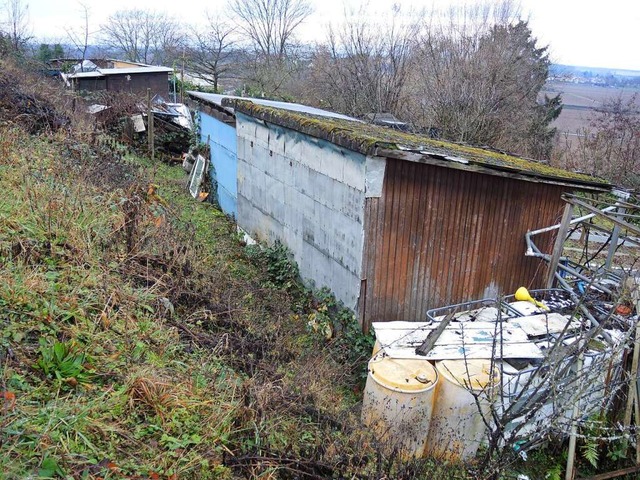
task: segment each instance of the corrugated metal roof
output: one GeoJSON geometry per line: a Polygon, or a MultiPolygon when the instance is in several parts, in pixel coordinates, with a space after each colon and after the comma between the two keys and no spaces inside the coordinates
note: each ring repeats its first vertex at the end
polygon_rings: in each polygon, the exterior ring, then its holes
{"type": "Polygon", "coordinates": [[[359,122],[357,119],[344,115],[300,104],[262,99],[258,98],[242,97],[227,95],[206,93],[195,91],[187,91],[187,94],[193,98],[217,105],[232,113],[234,112],[234,107],[228,103],[236,100],[243,101],[249,101],[255,104],[273,108],[281,109],[305,114],[309,114],[324,117],[340,119],[359,122]],[[223,105],[224,100],[228,101],[223,105]]]}
{"type": "Polygon", "coordinates": [[[65,76],[68,78],[97,78],[106,76],[104,75],[100,72],[100,71],[96,70],[96,71],[83,72],[79,72],[74,74],[69,74],[65,76]]]}
{"type": "Polygon", "coordinates": [[[68,75],[68,78],[96,78],[111,75],[134,74],[163,73],[173,72],[172,68],[151,66],[149,67],[114,68],[104,68],[89,72],[80,72],[68,75]]]}
{"type": "Polygon", "coordinates": [[[125,74],[148,73],[166,73],[173,72],[173,68],[158,66],[152,66],[148,67],[141,67],[119,68],[107,68],[99,69],[102,73],[106,75],[117,74],[125,74]]]}
{"type": "Polygon", "coordinates": [[[336,115],[314,116],[310,110],[294,110],[284,111],[273,106],[244,99],[223,100],[223,106],[230,106],[245,114],[319,138],[325,139],[337,145],[368,155],[378,155],[407,161],[432,164],[447,167],[524,179],[534,179],[600,191],[608,190],[612,187],[607,181],[590,176],[553,167],[543,162],[526,159],[498,151],[438,140],[422,135],[408,133],[384,127],[349,120],[336,115]]]}

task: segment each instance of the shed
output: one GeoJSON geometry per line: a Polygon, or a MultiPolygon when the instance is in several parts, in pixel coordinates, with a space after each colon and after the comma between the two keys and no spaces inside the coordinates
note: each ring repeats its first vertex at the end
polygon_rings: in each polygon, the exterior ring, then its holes
{"type": "MultiPolygon", "coordinates": [[[[372,125],[283,111],[244,101],[232,101],[236,116],[238,151],[238,225],[253,236],[270,242],[280,239],[292,250],[303,277],[317,286],[328,286],[345,305],[355,310],[364,328],[377,321],[424,320],[427,309],[515,291],[521,284],[531,288],[542,287],[546,272],[540,262],[525,256],[525,232],[560,220],[564,204],[561,194],[568,191],[606,191],[611,186],[605,181],[498,152],[450,143],[372,125]]],[[[545,241],[553,242],[552,233],[545,241]]]]}
{"type": "Polygon", "coordinates": [[[147,66],[126,66],[122,63],[121,68],[98,68],[92,71],[82,71],[65,75],[65,79],[74,90],[91,91],[103,90],[141,94],[146,94],[149,87],[153,95],[158,95],[168,99],[169,91],[169,74],[173,73],[172,69],[167,67],[147,66]]]}
{"type": "MultiPolygon", "coordinates": [[[[237,217],[237,154],[236,119],[233,106],[222,106],[223,100],[229,101],[240,100],[241,97],[192,91],[187,91],[190,102],[190,106],[196,111],[199,118],[199,141],[209,145],[212,185],[216,200],[225,214],[237,217]]],[[[294,103],[281,102],[263,99],[247,98],[254,103],[280,109],[310,113],[320,116],[349,119],[350,117],[294,103]]]]}

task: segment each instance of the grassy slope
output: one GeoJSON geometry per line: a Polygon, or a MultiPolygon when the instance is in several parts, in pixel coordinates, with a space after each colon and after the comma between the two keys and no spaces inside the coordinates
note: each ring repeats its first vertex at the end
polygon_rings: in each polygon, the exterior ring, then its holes
{"type": "Polygon", "coordinates": [[[121,159],[117,151],[106,147],[96,151],[62,135],[31,136],[16,127],[0,124],[0,365],[0,470],[4,478],[225,478],[240,477],[264,478],[377,477],[386,473],[398,478],[444,478],[457,472],[425,462],[404,464],[377,454],[375,441],[358,428],[357,374],[366,358],[354,359],[348,342],[361,340],[344,332],[331,342],[308,330],[306,320],[324,315],[331,302],[311,299],[295,285],[275,289],[263,257],[251,262],[234,232],[234,225],[212,206],[194,202],[184,191],[185,177],[181,169],[130,157],[121,159]]]}

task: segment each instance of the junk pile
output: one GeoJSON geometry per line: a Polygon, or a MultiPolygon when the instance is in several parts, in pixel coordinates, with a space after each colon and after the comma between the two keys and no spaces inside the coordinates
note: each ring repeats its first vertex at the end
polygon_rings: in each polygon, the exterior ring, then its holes
{"type": "MultiPolygon", "coordinates": [[[[562,254],[573,247],[570,237],[576,233],[560,227],[555,255],[540,252],[527,234],[529,252],[550,263],[552,283],[545,289],[529,291],[522,286],[511,296],[473,301],[427,311],[426,322],[381,322],[372,324],[377,340],[370,363],[363,402],[362,419],[375,433],[383,447],[407,457],[429,456],[463,462],[474,457],[481,444],[512,448],[522,453],[543,443],[551,437],[564,438],[574,435],[578,424],[615,410],[626,411],[620,427],[634,433],[635,427],[630,425],[633,406],[640,410],[637,376],[639,351],[635,356],[635,365],[628,366],[628,354],[633,349],[640,309],[640,274],[637,260],[626,264],[612,260],[620,246],[638,245],[635,225],[615,217],[616,222],[597,221],[598,212],[592,212],[592,226],[612,228],[604,247],[600,246],[602,262],[597,266],[593,254],[588,264],[570,266],[572,260],[562,254]],[[604,250],[612,241],[615,246],[608,252],[604,250]]],[[[625,216],[639,207],[625,201],[606,211],[604,215],[619,215],[619,208],[624,208],[625,216]]]]}
{"type": "Polygon", "coordinates": [[[194,126],[190,111],[186,105],[178,103],[171,103],[166,101],[161,97],[157,96],[153,98],[151,112],[154,118],[153,122],[155,143],[158,149],[167,153],[180,155],[188,151],[191,141],[191,137],[194,126]]]}
{"type": "MultiPolygon", "coordinates": [[[[148,135],[152,135],[154,144],[156,150],[172,155],[180,155],[188,151],[194,126],[190,111],[186,105],[179,103],[172,103],[157,95],[152,98],[150,105],[140,101],[140,95],[110,89],[108,90],[83,91],[82,96],[87,105],[83,110],[93,117],[113,136],[122,136],[124,140],[144,151],[147,145],[148,135]],[[153,116],[153,121],[149,122],[149,113],[153,116]],[[153,132],[149,132],[150,123],[153,128],[153,132]]],[[[70,66],[70,74],[61,73],[61,77],[66,86],[71,87],[68,75],[95,71],[100,69],[97,64],[88,59],[70,66]]]]}
{"type": "Polygon", "coordinates": [[[23,84],[24,78],[18,78],[18,71],[10,68],[1,68],[0,73],[0,120],[11,121],[19,124],[32,134],[37,134],[43,132],[53,132],[69,124],[69,118],[60,112],[47,97],[34,91],[29,91],[34,86],[32,82],[28,82],[28,88],[23,84]]]}
{"type": "MultiPolygon", "coordinates": [[[[140,102],[138,97],[127,93],[100,91],[92,94],[87,105],[84,109],[85,113],[93,117],[98,124],[112,136],[118,138],[135,147],[142,152],[147,150],[148,146],[149,124],[148,118],[149,108],[140,102]]],[[[153,138],[156,151],[163,152],[172,155],[181,155],[189,149],[193,127],[193,121],[187,106],[183,104],[169,103],[157,96],[153,99],[151,112],[153,116],[153,138]]]]}

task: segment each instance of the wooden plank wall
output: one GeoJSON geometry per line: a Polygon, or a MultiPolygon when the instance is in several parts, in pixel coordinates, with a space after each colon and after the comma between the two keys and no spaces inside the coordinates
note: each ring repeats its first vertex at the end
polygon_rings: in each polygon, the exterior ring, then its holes
{"type": "MultiPolygon", "coordinates": [[[[566,187],[524,181],[392,159],[388,159],[382,197],[368,199],[365,208],[365,245],[360,312],[361,321],[366,329],[373,321],[423,320],[428,309],[504,293],[513,293],[517,287],[541,288],[545,272],[543,261],[525,256],[525,233],[529,230],[551,225],[559,221],[564,203],[559,197],[566,187]]],[[[549,235],[537,238],[537,245],[544,251],[550,250],[554,237],[549,235]]]]}
{"type": "Polygon", "coordinates": [[[167,72],[152,72],[150,73],[120,74],[111,74],[106,77],[106,89],[109,91],[117,91],[137,94],[146,95],[147,88],[150,88],[153,95],[161,95],[165,100],[169,101],[169,77],[167,72]]]}

